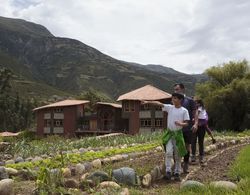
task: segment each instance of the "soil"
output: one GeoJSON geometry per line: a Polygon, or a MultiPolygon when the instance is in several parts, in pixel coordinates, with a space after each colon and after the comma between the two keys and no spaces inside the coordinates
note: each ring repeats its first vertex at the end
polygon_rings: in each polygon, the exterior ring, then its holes
{"type": "Polygon", "coordinates": [[[205,183],[212,181],[217,181],[222,180],[227,181],[231,181],[227,174],[229,170],[230,165],[233,163],[239,152],[244,146],[241,145],[236,147],[225,150],[224,152],[220,154],[216,157],[212,159],[208,162],[207,166],[203,167],[199,170],[193,175],[189,177],[189,179],[199,181],[205,183]]]}

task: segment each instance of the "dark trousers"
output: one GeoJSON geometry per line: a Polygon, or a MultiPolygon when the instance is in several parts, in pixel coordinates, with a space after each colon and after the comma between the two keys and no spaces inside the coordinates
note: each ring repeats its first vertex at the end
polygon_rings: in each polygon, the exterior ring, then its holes
{"type": "Polygon", "coordinates": [[[204,139],[206,130],[206,126],[204,125],[200,126],[198,126],[198,130],[194,133],[193,134],[192,142],[191,146],[192,150],[192,154],[194,157],[196,153],[196,149],[197,137],[198,139],[199,151],[199,155],[202,156],[204,155],[204,139]]]}

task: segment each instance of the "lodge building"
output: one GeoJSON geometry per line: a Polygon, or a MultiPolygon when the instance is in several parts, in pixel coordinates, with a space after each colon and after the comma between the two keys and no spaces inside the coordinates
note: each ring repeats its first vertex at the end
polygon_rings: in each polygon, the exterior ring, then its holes
{"type": "Polygon", "coordinates": [[[167,113],[163,112],[160,107],[147,104],[144,104],[143,101],[150,100],[155,101],[159,101],[163,103],[170,103],[171,99],[171,94],[170,94],[150,85],[145,86],[122,95],[118,97],[117,101],[122,104],[102,102],[97,102],[93,109],[94,111],[88,112],[89,100],[66,100],[47,105],[41,107],[35,108],[37,124],[36,131],[37,135],[42,136],[48,134],[61,134],[65,136],[85,135],[94,134],[104,134],[116,132],[120,132],[130,134],[132,135],[140,133],[147,133],[161,130],[167,126],[167,113]]]}

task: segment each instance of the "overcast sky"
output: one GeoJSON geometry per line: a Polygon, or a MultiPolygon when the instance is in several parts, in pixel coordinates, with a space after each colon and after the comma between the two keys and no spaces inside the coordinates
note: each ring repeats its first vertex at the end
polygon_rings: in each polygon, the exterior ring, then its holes
{"type": "Polygon", "coordinates": [[[65,37],[76,39],[99,50],[104,53],[118,59],[126,61],[144,64],[160,64],[187,73],[201,73],[209,67],[233,60],[239,60],[246,59],[250,61],[250,0],[0,0],[0,16],[19,18],[44,25],[50,32],[56,36],[65,37]]]}

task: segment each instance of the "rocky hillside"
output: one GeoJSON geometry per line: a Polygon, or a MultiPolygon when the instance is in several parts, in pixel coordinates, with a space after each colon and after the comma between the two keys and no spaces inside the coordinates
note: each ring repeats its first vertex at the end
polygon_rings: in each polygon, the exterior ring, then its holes
{"type": "Polygon", "coordinates": [[[156,66],[152,65],[144,66],[139,64],[126,62],[115,59],[79,41],[67,38],[61,38],[53,36],[46,28],[40,25],[18,19],[13,19],[0,17],[0,66],[10,68],[14,73],[16,77],[16,86],[21,91],[31,95],[38,95],[43,96],[54,94],[68,94],[75,95],[92,88],[106,94],[110,97],[115,99],[121,94],[142,86],[147,84],[151,84],[164,90],[171,92],[173,83],[181,81],[186,84],[189,94],[193,93],[194,86],[198,78],[204,78],[200,75],[192,75],[184,74],[163,66],[156,66]],[[38,90],[42,87],[44,91],[38,90]]]}

